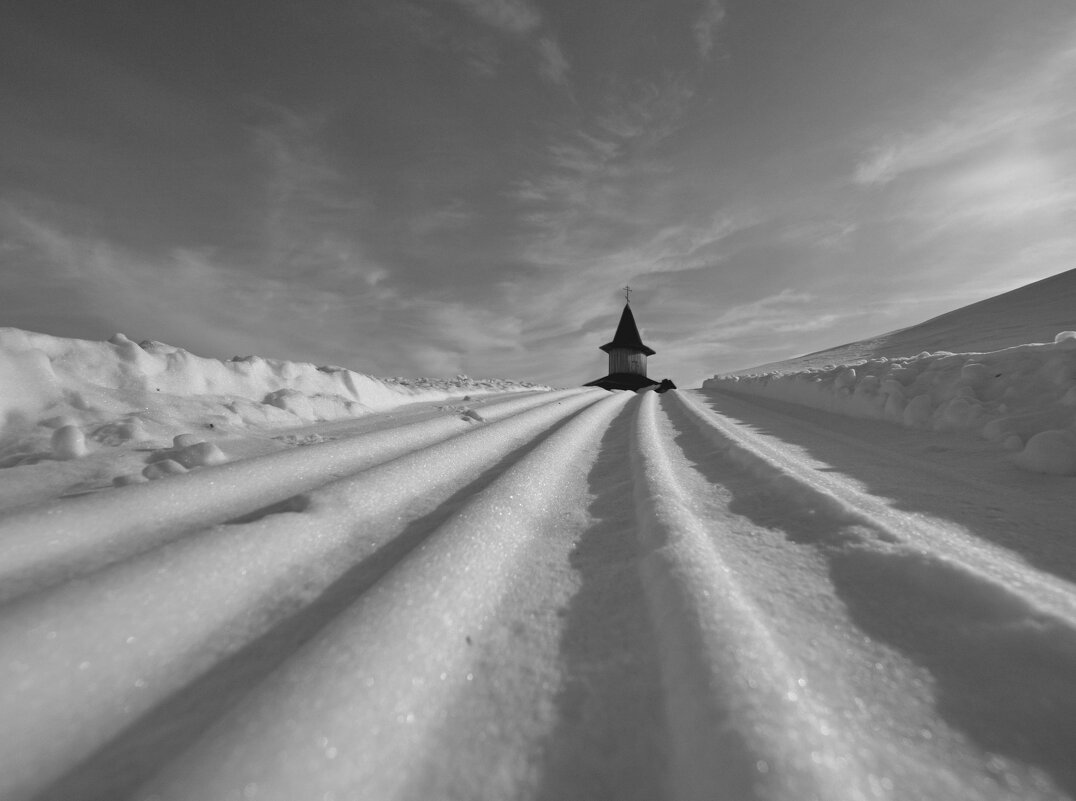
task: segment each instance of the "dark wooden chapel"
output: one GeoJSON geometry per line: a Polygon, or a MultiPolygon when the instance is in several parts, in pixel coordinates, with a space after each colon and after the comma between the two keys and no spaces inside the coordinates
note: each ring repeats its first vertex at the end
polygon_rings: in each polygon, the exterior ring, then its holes
{"type": "Polygon", "coordinates": [[[608,354],[608,375],[588,383],[583,386],[594,386],[609,390],[624,390],[637,391],[660,383],[647,377],[647,357],[657,353],[643,343],[630,306],[630,287],[625,287],[626,302],[618,325],[613,340],[599,347],[608,354]]]}

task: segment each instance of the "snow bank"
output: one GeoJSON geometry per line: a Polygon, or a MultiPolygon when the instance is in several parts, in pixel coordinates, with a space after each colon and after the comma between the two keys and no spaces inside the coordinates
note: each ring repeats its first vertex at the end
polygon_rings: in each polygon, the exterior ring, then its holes
{"type": "Polygon", "coordinates": [[[136,343],[119,333],[106,342],[67,339],[10,328],[0,328],[0,468],[43,458],[67,460],[80,458],[101,445],[112,446],[149,439],[166,441],[191,428],[214,429],[216,433],[251,425],[278,427],[343,418],[396,407],[409,403],[533,389],[534,385],[498,380],[473,380],[464,375],[451,379],[378,379],[345,369],[249,356],[222,360],[201,357],[154,340],[136,343]]]}
{"type": "Polygon", "coordinates": [[[924,352],[912,357],[889,358],[884,357],[807,369],[716,376],[704,382],[703,388],[772,398],[860,418],[884,420],[919,430],[974,432],[1014,452],[1016,464],[1032,471],[1076,476],[1076,332],[1064,331],[1050,344],[1027,344],[987,353],[924,352]]]}

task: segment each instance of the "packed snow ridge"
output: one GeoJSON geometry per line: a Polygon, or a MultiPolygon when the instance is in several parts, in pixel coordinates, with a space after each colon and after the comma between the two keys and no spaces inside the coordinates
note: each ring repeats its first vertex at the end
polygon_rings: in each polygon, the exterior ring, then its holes
{"type": "Polygon", "coordinates": [[[799,371],[719,375],[704,382],[704,387],[782,400],[855,417],[884,420],[911,428],[938,431],[971,431],[1015,453],[1014,462],[1031,471],[1068,475],[1076,474],[1076,331],[1059,332],[1052,343],[1023,345],[988,353],[925,352],[906,358],[877,358],[846,365],[830,365],[799,371]]]}

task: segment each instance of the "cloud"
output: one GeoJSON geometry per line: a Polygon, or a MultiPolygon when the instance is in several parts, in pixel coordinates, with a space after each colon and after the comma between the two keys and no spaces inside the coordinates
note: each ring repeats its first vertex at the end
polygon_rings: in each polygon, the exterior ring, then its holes
{"type": "Polygon", "coordinates": [[[705,261],[710,266],[721,257],[714,252],[724,238],[748,223],[742,214],[683,206],[675,199],[681,186],[667,161],[654,153],[652,148],[681,126],[695,94],[691,76],[667,72],[655,80],[636,82],[625,90],[607,95],[602,112],[585,125],[564,131],[546,144],[544,165],[518,178],[506,194],[516,207],[517,218],[525,226],[515,254],[532,269],[533,278],[506,291],[509,302],[523,303],[535,311],[528,320],[544,313],[556,322],[542,328],[542,335],[556,337],[576,329],[570,320],[584,319],[593,311],[586,306],[610,287],[620,286],[640,275],[673,271],[705,261]]]}
{"type": "Polygon", "coordinates": [[[729,339],[762,330],[788,332],[816,330],[832,320],[832,315],[823,315],[813,318],[804,315],[803,307],[816,301],[815,295],[786,288],[778,293],[749,303],[734,306],[715,318],[709,335],[722,339],[729,339]]]}
{"type": "Polygon", "coordinates": [[[1076,208],[1076,112],[1071,111],[1072,85],[1076,78],[1076,49],[1066,46],[1046,54],[1006,84],[995,84],[982,93],[964,87],[967,101],[948,110],[939,119],[916,130],[883,138],[855,167],[849,193],[863,201],[857,216],[860,232],[853,244],[883,239],[874,260],[888,253],[888,262],[904,274],[942,287],[948,283],[970,286],[987,276],[1029,281],[1073,266],[1034,246],[1067,237],[1076,208]],[[1027,258],[1030,253],[1042,254],[1038,264],[1027,258]]]}
{"type": "Polygon", "coordinates": [[[652,239],[650,245],[653,250],[653,266],[663,271],[689,269],[715,262],[715,248],[736,233],[759,224],[761,219],[755,210],[719,211],[710,217],[690,222],[679,222],[661,229],[652,239]]]}
{"type": "Polygon", "coordinates": [[[542,20],[539,11],[530,3],[525,0],[455,0],[456,3],[465,9],[480,21],[503,32],[519,35],[529,33],[540,27],[542,20]]]}
{"type": "MultiPolygon", "coordinates": [[[[1050,236],[1052,227],[1065,225],[1076,211],[1076,184],[1071,177],[1076,167],[1076,147],[1066,143],[1044,147],[1036,141],[1039,137],[1014,136],[938,163],[934,168],[905,174],[900,182],[894,184],[880,201],[887,227],[902,226],[902,247],[919,248],[944,237],[951,252],[960,252],[963,258],[984,247],[988,236],[1006,237],[996,244],[1003,250],[1010,251],[1018,242],[1012,238],[1017,231],[1021,240],[1050,236]]],[[[1051,129],[1054,137],[1067,129],[1065,125],[1055,124],[1051,129]]],[[[1076,128],[1068,128],[1069,136],[1076,136],[1076,128]]]]}
{"type": "Polygon", "coordinates": [[[333,165],[317,142],[326,120],[300,115],[283,107],[259,101],[253,104],[267,120],[249,127],[252,152],[261,164],[261,205],[256,211],[262,222],[262,235],[259,245],[263,266],[278,274],[302,267],[314,267],[319,261],[335,261],[347,236],[336,233],[354,224],[355,218],[371,207],[369,201],[354,190],[343,173],[333,165]]]}
{"type": "Polygon", "coordinates": [[[758,215],[745,208],[734,209],[727,203],[698,205],[681,199],[682,184],[666,160],[650,154],[646,146],[669,130],[670,120],[661,118],[660,110],[667,110],[676,121],[691,93],[686,83],[670,75],[664,84],[641,84],[622,115],[602,117],[586,127],[565,132],[546,145],[544,168],[518,179],[508,194],[526,228],[518,238],[517,257],[533,268],[532,277],[505,292],[508,303],[528,308],[527,320],[547,319],[537,329],[542,337],[578,335],[577,321],[592,318],[595,299],[615,295],[614,288],[642,277],[702,266],[711,267],[722,260],[721,248],[731,235],[758,222],[758,215]]]}
{"type": "MultiPolygon", "coordinates": [[[[454,300],[394,287],[388,267],[363,254],[361,243],[350,241],[346,263],[303,277],[293,273],[277,275],[233,263],[213,249],[175,248],[159,254],[141,254],[100,238],[67,232],[59,225],[5,203],[0,205],[0,268],[8,277],[0,301],[0,316],[11,325],[61,335],[103,340],[119,330],[135,339],[161,340],[203,356],[222,358],[249,354],[314,363],[339,365],[376,375],[501,375],[533,380],[538,369],[556,377],[558,370],[556,354],[541,361],[526,356],[524,322],[518,311],[527,307],[454,300]]],[[[443,210],[450,217],[467,212],[452,204],[443,210]]]]}
{"type": "Polygon", "coordinates": [[[700,318],[687,334],[670,340],[664,351],[667,363],[671,358],[674,369],[702,376],[786,358],[810,349],[820,335],[854,319],[869,317],[870,311],[859,308],[850,310],[825,304],[825,298],[815,294],[786,288],[778,292],[750,302],[738,304],[719,313],[715,310],[695,308],[692,313],[700,318]]]}
{"type": "Polygon", "coordinates": [[[870,154],[855,166],[854,183],[867,186],[887,184],[908,173],[936,167],[967,156],[999,139],[1012,136],[1024,129],[1049,124],[1051,114],[1047,109],[1002,111],[989,107],[961,113],[961,122],[946,122],[925,133],[902,136],[899,140],[875,147],[870,154]]]}
{"type": "Polygon", "coordinates": [[[696,88],[692,78],[685,74],[667,73],[658,80],[643,81],[633,87],[628,98],[611,96],[606,99],[607,110],[596,119],[597,126],[605,135],[636,143],[645,148],[660,142],[684,126],[686,114],[696,94],[696,88]]]}
{"type": "Polygon", "coordinates": [[[718,30],[723,24],[727,15],[726,10],[721,0],[705,0],[702,11],[692,26],[692,30],[700,57],[704,60],[708,60],[713,51],[718,30]]]}
{"type": "Polygon", "coordinates": [[[420,213],[408,220],[408,227],[412,235],[417,238],[429,237],[444,232],[458,230],[467,226],[475,219],[476,213],[462,200],[457,198],[444,205],[425,212],[420,213]]]}
{"type": "Polygon", "coordinates": [[[849,249],[851,237],[859,230],[859,224],[843,216],[839,215],[834,217],[801,219],[783,225],[777,233],[780,242],[796,245],[803,245],[828,251],[840,251],[849,249]]]}
{"type": "Polygon", "coordinates": [[[541,76],[551,83],[561,85],[566,85],[570,66],[556,41],[549,37],[542,37],[538,43],[538,50],[540,59],[539,68],[541,76]]]}
{"type": "MultiPolygon", "coordinates": [[[[570,64],[557,40],[549,33],[541,34],[544,24],[542,15],[536,6],[527,0],[454,0],[457,4],[466,10],[473,18],[505,35],[530,40],[538,60],[538,72],[542,79],[555,86],[569,88],[570,64]]],[[[470,61],[475,69],[492,75],[499,62],[499,56],[495,57],[485,48],[480,52],[470,54],[470,61]]]]}
{"type": "Polygon", "coordinates": [[[972,222],[994,226],[1003,225],[1054,212],[1076,210],[1076,185],[1064,174],[1059,174],[1051,161],[1031,153],[1016,152],[1008,155],[1000,155],[957,171],[938,191],[938,202],[942,213],[936,218],[949,225],[959,222],[972,222]]]}
{"type": "Polygon", "coordinates": [[[543,172],[519,179],[508,193],[509,197],[523,205],[523,219],[532,227],[543,229],[542,236],[546,237],[551,230],[569,233],[568,222],[572,230],[598,218],[614,218],[621,214],[622,199],[615,190],[625,175],[625,170],[613,163],[620,151],[618,146],[606,138],[591,135],[583,131],[576,131],[546,144],[546,168],[543,172]]]}
{"type": "Polygon", "coordinates": [[[86,336],[103,339],[120,330],[137,339],[149,338],[165,341],[204,356],[251,354],[305,361],[317,360],[368,370],[378,365],[397,370],[419,367],[407,348],[420,342],[445,354],[449,364],[470,341],[459,346],[450,330],[442,329],[435,304],[403,298],[384,281],[386,269],[368,259],[356,258],[346,270],[311,281],[275,276],[229,264],[211,250],[176,248],[159,255],[139,254],[96,238],[69,234],[50,222],[35,218],[6,205],[0,218],[5,237],[20,243],[19,263],[33,262],[39,275],[36,284],[16,293],[10,285],[0,304],[0,312],[23,305],[39,309],[41,325],[25,315],[18,318],[24,327],[55,331],[48,312],[62,298],[66,318],[86,336]],[[379,342],[376,355],[362,349],[363,342],[379,342]]]}
{"type": "MultiPolygon", "coordinates": [[[[639,195],[632,187],[648,178],[621,167],[613,179],[608,168],[599,168],[600,158],[594,153],[590,163],[574,150],[569,157],[560,152],[561,159],[580,170],[526,188],[543,204],[550,203],[530,219],[536,231],[523,246],[522,257],[537,270],[534,280],[513,288],[506,296],[510,304],[528,309],[528,320],[541,320],[542,335],[554,337],[579,330],[576,321],[592,318],[596,304],[608,303],[609,314],[616,312],[616,288],[628,282],[646,290],[649,298],[666,288],[673,290],[677,279],[663,279],[658,276],[705,264],[707,271],[722,260],[721,250],[728,239],[757,220],[753,214],[727,211],[705,214],[684,214],[675,207],[667,207],[664,195],[669,189],[660,182],[649,181],[648,196],[652,202],[640,208],[631,199],[639,195]]],[[[681,319],[678,314],[665,307],[663,317],[681,319]]],[[[708,325],[711,315],[708,310],[704,324],[708,325]]]]}
{"type": "Polygon", "coordinates": [[[854,183],[865,186],[883,186],[905,175],[950,164],[961,159],[976,157],[977,152],[1003,143],[1024,144],[1058,124],[1072,125],[1071,84],[1076,75],[1076,47],[1066,45],[1042,60],[1027,78],[1001,87],[991,87],[991,91],[949,112],[948,118],[919,132],[890,135],[870,149],[869,153],[856,164],[853,175],[854,183]]]}
{"type": "Polygon", "coordinates": [[[384,5],[380,10],[387,18],[402,22],[422,45],[461,57],[472,71],[484,77],[495,76],[501,64],[501,57],[496,44],[489,35],[476,35],[471,31],[462,31],[432,10],[403,0],[397,0],[393,3],[384,5]]]}

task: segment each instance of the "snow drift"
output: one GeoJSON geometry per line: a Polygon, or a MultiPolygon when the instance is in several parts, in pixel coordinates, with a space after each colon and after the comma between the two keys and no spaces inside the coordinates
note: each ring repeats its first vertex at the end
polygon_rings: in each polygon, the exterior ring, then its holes
{"type": "MultiPolygon", "coordinates": [[[[356,416],[416,402],[534,389],[534,385],[498,380],[473,380],[464,375],[451,379],[379,379],[342,368],[248,356],[222,360],[199,357],[182,349],[153,341],[135,342],[118,333],[106,343],[63,338],[11,328],[0,328],[0,467],[46,458],[63,460],[83,456],[97,448],[141,441],[170,441],[195,427],[210,430],[201,440],[252,426],[276,428],[356,416]]],[[[200,464],[213,463],[214,450],[203,446],[204,454],[184,456],[200,464]]],[[[184,441],[184,449],[198,441],[184,441]]]]}
{"type": "Polygon", "coordinates": [[[797,403],[855,417],[882,420],[920,430],[972,432],[1014,452],[1015,463],[1031,471],[1076,476],[1076,331],[1062,331],[1044,344],[1020,344],[982,352],[971,349],[1041,335],[1042,318],[1072,325],[1076,318],[1071,312],[1076,296],[1076,271],[1070,271],[894,333],[754,369],[714,377],[704,382],[704,387],[797,403]],[[894,356],[895,350],[939,343],[964,345],[970,352],[930,351],[894,356]]]}

